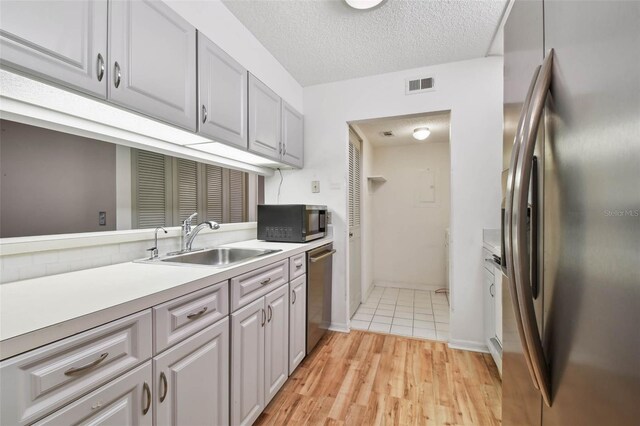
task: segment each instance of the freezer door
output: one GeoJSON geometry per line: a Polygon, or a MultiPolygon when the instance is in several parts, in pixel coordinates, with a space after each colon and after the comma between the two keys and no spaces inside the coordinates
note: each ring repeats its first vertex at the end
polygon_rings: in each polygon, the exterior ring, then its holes
{"type": "Polygon", "coordinates": [[[571,2],[546,0],[544,10],[546,49],[554,49],[553,73],[551,90],[552,100],[547,106],[545,180],[545,345],[551,372],[552,406],[543,408],[543,425],[548,426],[582,425],[637,425],[640,418],[640,70],[640,1],[585,1],[571,2]]]}
{"type": "MultiPolygon", "coordinates": [[[[505,169],[503,173],[503,197],[506,196],[506,177],[509,172],[511,152],[518,123],[523,105],[534,71],[542,62],[544,53],[543,38],[543,7],[542,0],[529,1],[517,0],[513,6],[504,29],[504,111],[503,164],[505,169]]],[[[503,425],[537,426],[541,424],[541,394],[534,386],[525,359],[522,343],[519,336],[513,304],[509,278],[502,276],[502,307],[503,357],[502,361],[503,375],[502,391],[503,395],[503,425]]],[[[538,327],[542,329],[542,291],[534,303],[538,315],[538,327]]],[[[535,148],[540,150],[544,147],[542,130],[535,148]]],[[[542,152],[536,152],[538,159],[544,159],[542,152]]]]}

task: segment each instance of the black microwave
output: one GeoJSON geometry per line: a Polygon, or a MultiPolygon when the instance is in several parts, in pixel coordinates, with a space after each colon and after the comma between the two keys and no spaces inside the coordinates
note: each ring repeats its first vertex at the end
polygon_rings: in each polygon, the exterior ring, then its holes
{"type": "Polygon", "coordinates": [[[326,234],[327,216],[327,206],[293,204],[287,205],[258,205],[257,224],[257,238],[260,240],[276,242],[293,242],[302,243],[324,237],[326,234]]]}

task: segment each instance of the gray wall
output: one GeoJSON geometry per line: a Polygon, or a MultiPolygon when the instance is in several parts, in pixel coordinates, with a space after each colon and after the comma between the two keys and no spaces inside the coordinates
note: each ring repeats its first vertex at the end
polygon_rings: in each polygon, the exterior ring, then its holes
{"type": "Polygon", "coordinates": [[[0,119],[0,237],[9,237],[116,230],[116,145],[8,121],[0,119]],[[101,210],[107,213],[107,226],[98,226],[98,214],[101,210]]]}

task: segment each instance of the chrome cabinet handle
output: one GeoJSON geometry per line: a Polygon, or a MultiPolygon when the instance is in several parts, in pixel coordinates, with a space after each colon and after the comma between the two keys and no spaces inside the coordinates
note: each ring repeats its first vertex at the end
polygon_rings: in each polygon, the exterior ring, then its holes
{"type": "Polygon", "coordinates": [[[201,109],[202,111],[202,122],[203,124],[206,123],[208,115],[206,106],[204,105],[203,104],[201,109]]]}
{"type": "Polygon", "coordinates": [[[322,254],[322,255],[314,257],[310,257],[310,261],[313,263],[314,263],[325,258],[330,256],[336,253],[336,249],[333,249],[329,251],[322,254]]]}
{"type": "Polygon", "coordinates": [[[261,310],[262,318],[261,326],[264,327],[264,326],[266,322],[266,314],[264,309],[261,310]]]}
{"type": "Polygon", "coordinates": [[[300,269],[302,267],[302,263],[300,260],[298,263],[298,261],[294,263],[296,268],[296,269],[300,269]]]}
{"type": "Polygon", "coordinates": [[[283,149],[282,154],[285,155],[286,155],[286,144],[283,143],[282,148],[283,146],[282,151],[283,149]]]}
{"type": "Polygon", "coordinates": [[[164,372],[161,372],[160,377],[160,403],[162,403],[165,399],[167,395],[168,391],[168,383],[167,378],[164,372]]]}
{"type": "Polygon", "coordinates": [[[271,305],[268,306],[268,311],[267,322],[270,322],[272,318],[272,316],[273,314],[271,305]]]}
{"type": "Polygon", "coordinates": [[[270,283],[271,279],[271,277],[268,278],[260,282],[262,283],[259,284],[263,285],[267,285],[266,284],[270,283]]]}
{"type": "Polygon", "coordinates": [[[110,353],[106,352],[101,354],[99,358],[85,365],[78,367],[73,367],[64,372],[64,374],[68,376],[86,371],[96,366],[101,363],[108,357],[109,354],[110,353]]]}
{"type": "Polygon", "coordinates": [[[514,177],[514,195],[511,226],[512,226],[512,236],[513,264],[512,273],[515,279],[516,291],[518,295],[518,302],[522,318],[524,336],[529,352],[534,374],[544,401],[547,406],[551,407],[550,376],[545,357],[541,338],[537,324],[532,291],[530,283],[530,264],[528,254],[527,215],[529,185],[531,177],[535,145],[537,137],[539,122],[543,112],[551,81],[553,57],[552,49],[545,59],[537,78],[528,111],[525,119],[523,144],[518,155],[518,160],[514,177]]]}
{"type": "Polygon", "coordinates": [[[296,290],[292,291],[292,305],[295,304],[296,300],[296,293],[295,291],[296,290]]]}
{"type": "Polygon", "coordinates": [[[490,286],[489,290],[491,297],[495,297],[494,290],[493,290],[495,286],[496,285],[492,283],[490,286]]]}
{"type": "Polygon", "coordinates": [[[523,351],[523,356],[535,388],[539,388],[534,372],[527,344],[524,338],[524,332],[521,314],[519,304],[519,297],[515,281],[513,261],[514,254],[512,248],[512,213],[514,190],[514,178],[518,161],[518,156],[524,136],[524,127],[536,81],[540,70],[540,65],[534,71],[521,111],[512,150],[506,188],[505,223],[504,225],[506,234],[505,245],[506,266],[509,284],[509,288],[513,307],[515,320],[523,351]]]}
{"type": "Polygon", "coordinates": [[[97,79],[99,82],[103,79],[105,71],[105,64],[103,56],[99,53],[97,57],[97,79]]]}
{"type": "Polygon", "coordinates": [[[199,311],[195,313],[188,314],[187,317],[189,319],[193,319],[198,317],[204,314],[208,309],[209,308],[205,306],[199,311]]]}
{"type": "Polygon", "coordinates": [[[114,64],[114,84],[115,88],[118,88],[120,84],[121,80],[121,72],[119,63],[116,61],[114,64]]]}
{"type": "Polygon", "coordinates": [[[151,393],[149,385],[145,382],[144,381],[143,387],[143,391],[145,394],[146,398],[146,402],[145,402],[143,397],[142,406],[142,414],[145,415],[147,414],[150,408],[151,404],[151,393]]]}

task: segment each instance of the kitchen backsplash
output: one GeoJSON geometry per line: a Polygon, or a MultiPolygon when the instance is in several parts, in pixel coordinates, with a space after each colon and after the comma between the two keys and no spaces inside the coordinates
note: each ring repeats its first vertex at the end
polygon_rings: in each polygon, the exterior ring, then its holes
{"type": "MultiPolygon", "coordinates": [[[[147,239],[117,243],[105,243],[105,237],[96,236],[91,240],[94,245],[61,249],[9,255],[0,255],[1,264],[0,271],[0,284],[21,280],[75,271],[131,261],[146,258],[149,254],[148,249],[153,246],[153,239],[147,239]]],[[[254,224],[243,229],[237,229],[226,231],[202,231],[194,241],[193,248],[198,248],[222,245],[256,238],[256,228],[254,224]]],[[[179,250],[181,243],[181,236],[171,236],[159,239],[158,246],[160,255],[179,250]]],[[[0,253],[2,253],[2,245],[0,245],[0,253]]]]}

